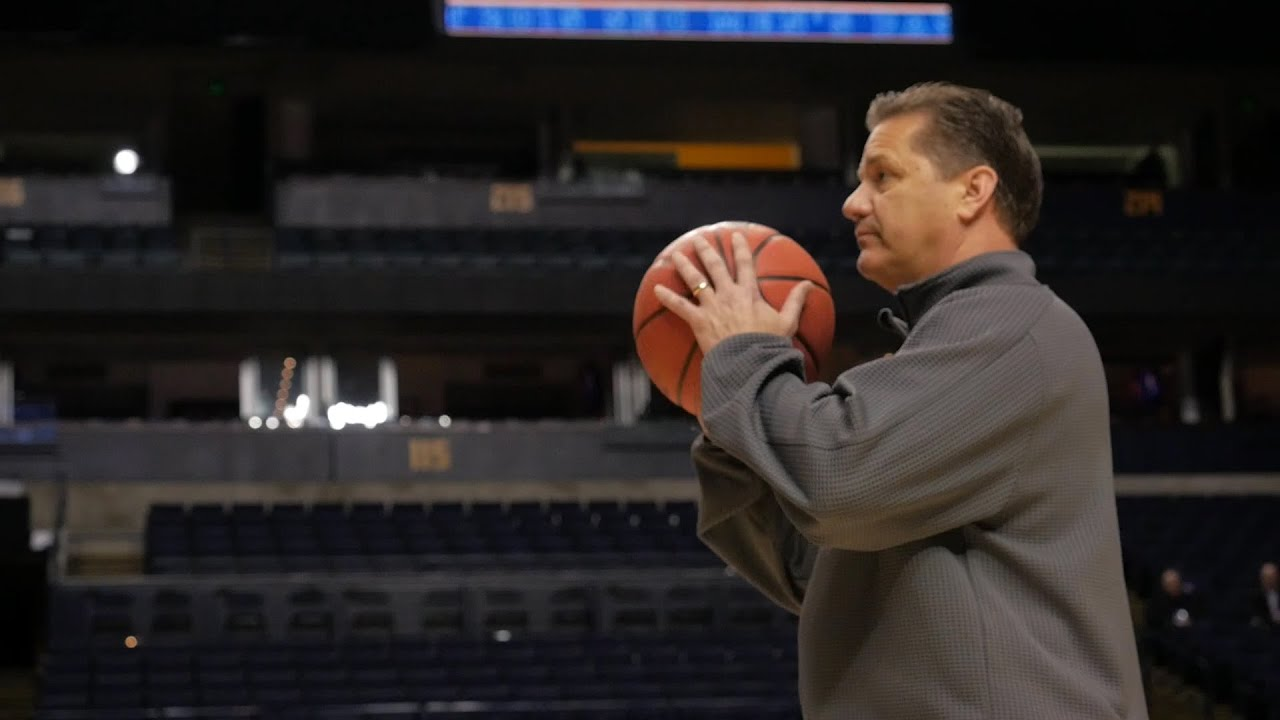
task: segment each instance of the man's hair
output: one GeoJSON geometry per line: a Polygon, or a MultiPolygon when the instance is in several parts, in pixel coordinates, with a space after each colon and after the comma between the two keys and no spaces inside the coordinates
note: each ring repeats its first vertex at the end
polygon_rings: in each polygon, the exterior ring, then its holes
{"type": "Polygon", "coordinates": [[[917,133],[913,143],[917,151],[929,158],[943,177],[949,178],[978,165],[990,166],[998,176],[994,199],[997,215],[1018,244],[1023,243],[1039,221],[1043,192],[1043,179],[1040,161],[1023,127],[1021,110],[987,91],[943,82],[924,82],[903,90],[881,93],[872,100],[866,115],[866,126],[869,131],[882,122],[896,116],[917,113],[927,116],[929,122],[917,133]]]}

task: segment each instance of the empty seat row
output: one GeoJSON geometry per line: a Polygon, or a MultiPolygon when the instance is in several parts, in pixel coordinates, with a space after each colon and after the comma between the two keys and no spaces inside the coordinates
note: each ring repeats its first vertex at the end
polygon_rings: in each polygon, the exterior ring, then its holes
{"type": "Polygon", "coordinates": [[[644,502],[591,501],[582,503],[568,502],[479,502],[467,504],[458,502],[420,503],[320,503],[309,506],[295,503],[266,504],[240,503],[229,505],[201,503],[191,505],[157,504],[149,509],[148,522],[206,524],[270,522],[294,522],[381,524],[390,523],[451,528],[459,525],[512,526],[547,524],[568,526],[586,524],[594,525],[620,523],[635,526],[677,526],[690,524],[696,517],[696,504],[691,501],[644,502]]]}
{"type": "MultiPolygon", "coordinates": [[[[283,269],[364,267],[403,270],[538,272],[572,269],[586,271],[614,268],[641,270],[684,229],[469,229],[447,228],[418,229],[281,227],[275,230],[274,264],[283,269]]],[[[1280,272],[1280,246],[1274,231],[1161,227],[1047,226],[1036,229],[1026,246],[1041,269],[1050,272],[1156,274],[1182,272],[1234,274],[1280,272]]],[[[21,226],[4,227],[0,251],[0,265],[29,266],[126,268],[180,265],[184,253],[171,227],[98,226],[21,226]]],[[[850,227],[789,231],[829,273],[854,272],[857,254],[850,227]]]]}
{"type": "Polygon", "coordinates": [[[457,640],[338,645],[264,644],[245,649],[213,645],[180,649],[150,648],[56,652],[45,659],[38,702],[44,717],[94,717],[90,711],[133,708],[141,714],[151,711],[184,712],[227,707],[256,708],[265,712],[284,706],[305,706],[319,715],[346,705],[397,704],[411,717],[430,709],[476,702],[512,718],[560,717],[536,712],[585,713],[593,704],[598,717],[623,717],[622,712],[670,712],[660,717],[684,717],[697,709],[735,712],[702,717],[796,717],[796,663],[793,634],[759,634],[752,636],[651,636],[623,641],[609,638],[571,639],[543,637],[505,642],[457,640]]]}
{"type": "Polygon", "coordinates": [[[286,228],[276,230],[276,264],[282,268],[335,267],[361,265],[452,270],[463,268],[476,270],[495,269],[553,270],[573,267],[584,270],[624,266],[642,267],[682,231],[646,230],[596,230],[390,229],[286,228]]]}
{"type": "Polygon", "coordinates": [[[116,588],[57,588],[51,598],[50,623],[57,631],[50,641],[60,647],[118,648],[124,646],[179,648],[218,641],[252,646],[272,642],[317,642],[354,643],[373,640],[501,637],[510,640],[549,636],[572,637],[578,644],[595,635],[632,641],[641,636],[680,633],[723,633],[766,634],[790,629],[796,620],[742,580],[718,569],[680,570],[662,569],[619,569],[555,575],[504,572],[469,575],[470,583],[453,573],[415,576],[274,577],[232,576],[219,581],[184,586],[151,582],[116,588]]]}
{"type": "Polygon", "coordinates": [[[558,503],[519,503],[355,505],[237,505],[153,506],[148,515],[145,534],[146,565],[152,573],[341,571],[406,571],[445,568],[656,566],[709,566],[719,562],[696,536],[697,509],[691,502],[621,504],[616,502],[558,503]]]}
{"type": "MultiPolygon", "coordinates": [[[[653,256],[684,230],[544,229],[443,229],[309,228],[287,227],[276,231],[276,263],[283,268],[369,266],[403,269],[418,268],[524,271],[647,267],[653,256]]],[[[1039,227],[1025,246],[1042,270],[1053,272],[1155,274],[1171,272],[1250,273],[1280,271],[1280,246],[1273,231],[1203,230],[1172,227],[1108,227],[1083,225],[1039,227]]],[[[853,272],[857,253],[850,226],[832,229],[787,231],[808,250],[828,272],[853,272]]]]}
{"type": "Polygon", "coordinates": [[[173,229],[166,226],[26,226],[6,226],[0,233],[0,264],[15,266],[47,266],[69,268],[103,267],[124,269],[147,266],[166,267],[181,264],[183,254],[173,229]]]}

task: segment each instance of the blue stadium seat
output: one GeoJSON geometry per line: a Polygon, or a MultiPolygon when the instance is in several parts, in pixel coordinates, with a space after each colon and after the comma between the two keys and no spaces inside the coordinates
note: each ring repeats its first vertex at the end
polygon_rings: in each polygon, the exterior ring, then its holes
{"type": "Polygon", "coordinates": [[[99,262],[102,267],[117,269],[130,269],[138,267],[141,263],[141,257],[143,244],[142,233],[140,228],[129,226],[111,228],[104,236],[104,243],[100,251],[99,262]]]}
{"type": "Polygon", "coordinates": [[[696,536],[696,506],[690,502],[669,503],[596,501],[586,504],[573,502],[531,503],[439,503],[428,506],[409,504],[358,504],[350,508],[333,502],[314,505],[281,504],[268,508],[262,506],[198,504],[186,509],[172,505],[156,505],[146,522],[146,566],[151,573],[212,572],[353,571],[513,567],[708,566],[720,563],[696,536]]]}
{"type": "Polygon", "coordinates": [[[386,231],[384,245],[388,263],[394,268],[403,269],[409,269],[421,267],[426,259],[425,245],[422,239],[422,231],[409,229],[397,229],[386,231]]]}
{"type": "Polygon", "coordinates": [[[3,244],[0,248],[0,259],[6,264],[16,266],[34,266],[42,263],[39,247],[37,243],[35,229],[27,226],[12,226],[4,228],[3,235],[3,244]]]}
{"type": "Polygon", "coordinates": [[[143,232],[143,244],[142,261],[145,266],[159,268],[171,268],[181,264],[183,252],[172,229],[165,227],[148,227],[143,232]]]}

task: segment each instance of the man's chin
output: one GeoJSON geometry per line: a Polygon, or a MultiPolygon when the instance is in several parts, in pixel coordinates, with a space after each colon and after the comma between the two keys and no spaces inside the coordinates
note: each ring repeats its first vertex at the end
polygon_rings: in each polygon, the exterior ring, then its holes
{"type": "Polygon", "coordinates": [[[888,278],[881,263],[877,262],[873,251],[862,250],[856,261],[856,269],[863,278],[881,287],[891,293],[897,289],[888,284],[888,278]]]}
{"type": "Polygon", "coordinates": [[[867,251],[858,256],[858,274],[865,279],[876,284],[891,295],[897,291],[897,283],[890,273],[884,272],[884,267],[881,263],[877,263],[876,258],[868,258],[867,251]]]}

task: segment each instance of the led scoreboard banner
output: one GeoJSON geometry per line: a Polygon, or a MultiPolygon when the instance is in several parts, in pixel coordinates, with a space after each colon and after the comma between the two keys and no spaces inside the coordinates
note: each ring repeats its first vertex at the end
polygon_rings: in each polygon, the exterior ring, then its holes
{"type": "Polygon", "coordinates": [[[952,7],[947,3],[700,0],[443,0],[443,31],[449,36],[635,40],[814,42],[881,44],[952,44],[952,7]]]}

